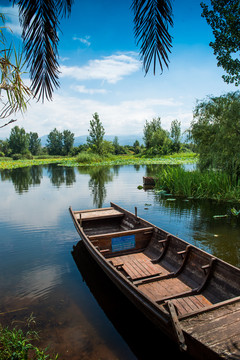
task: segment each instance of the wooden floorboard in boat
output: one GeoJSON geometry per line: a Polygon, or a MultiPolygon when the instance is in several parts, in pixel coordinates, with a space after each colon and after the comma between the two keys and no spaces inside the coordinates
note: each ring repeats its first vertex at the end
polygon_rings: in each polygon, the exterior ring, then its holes
{"type": "Polygon", "coordinates": [[[142,253],[137,253],[133,254],[130,254],[116,257],[108,258],[108,260],[112,262],[114,266],[117,266],[122,265],[123,270],[129,275],[132,280],[134,280],[145,277],[150,276],[157,275],[159,274],[164,275],[168,273],[168,271],[158,264],[154,264],[152,263],[150,258],[144,254],[142,253]]]}
{"type": "Polygon", "coordinates": [[[158,301],[166,297],[192,290],[190,287],[183,283],[180,279],[176,278],[173,278],[169,279],[165,279],[141,285],[139,285],[139,289],[148,296],[154,301],[158,301]]]}
{"type": "Polygon", "coordinates": [[[203,295],[199,294],[197,295],[193,295],[172,300],[173,304],[176,306],[178,315],[180,316],[183,315],[200,310],[205,307],[212,305],[211,302],[206,299],[203,295]]]}

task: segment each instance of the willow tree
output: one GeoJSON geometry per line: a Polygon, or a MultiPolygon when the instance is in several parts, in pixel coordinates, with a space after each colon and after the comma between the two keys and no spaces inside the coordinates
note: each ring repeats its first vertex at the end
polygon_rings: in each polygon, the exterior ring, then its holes
{"type": "Polygon", "coordinates": [[[194,110],[194,118],[191,124],[191,134],[196,146],[197,151],[199,154],[199,162],[202,169],[216,169],[227,172],[230,176],[240,178],[240,160],[239,156],[240,150],[240,144],[239,140],[240,132],[240,123],[239,119],[240,109],[240,92],[236,91],[217,97],[212,96],[198,102],[194,110]]]}

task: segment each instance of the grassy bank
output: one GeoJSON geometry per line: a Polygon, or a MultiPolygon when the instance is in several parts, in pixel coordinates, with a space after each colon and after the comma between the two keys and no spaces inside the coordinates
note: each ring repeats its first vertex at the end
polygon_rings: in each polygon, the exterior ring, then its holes
{"type": "Polygon", "coordinates": [[[212,171],[201,172],[197,170],[189,172],[179,167],[171,167],[162,171],[158,176],[156,188],[159,190],[163,190],[176,196],[187,197],[202,199],[209,199],[229,201],[240,201],[240,183],[233,179],[228,175],[222,172],[212,171]]]}
{"type": "Polygon", "coordinates": [[[4,158],[0,159],[0,169],[11,169],[30,166],[37,165],[43,165],[51,163],[56,163],[60,165],[67,166],[87,166],[106,165],[110,166],[115,165],[133,165],[156,164],[164,164],[168,165],[179,164],[187,164],[196,163],[197,159],[196,154],[192,153],[181,153],[165,156],[149,158],[140,157],[132,155],[115,155],[100,157],[98,155],[89,153],[81,153],[76,157],[54,157],[27,159],[17,160],[13,160],[10,158],[4,158]]]}

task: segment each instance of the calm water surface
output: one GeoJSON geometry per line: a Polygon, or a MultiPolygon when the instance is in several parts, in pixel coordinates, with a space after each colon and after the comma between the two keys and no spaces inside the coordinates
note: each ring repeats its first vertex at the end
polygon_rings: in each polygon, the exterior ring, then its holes
{"type": "Polygon", "coordinates": [[[213,219],[214,215],[227,214],[233,205],[204,201],[163,199],[152,190],[138,190],[137,186],[142,184],[142,177],[162,170],[161,166],[138,166],[75,168],[67,168],[49,165],[0,172],[0,189],[1,193],[0,214],[0,322],[4,325],[12,323],[16,326],[23,326],[25,320],[33,313],[41,336],[41,345],[45,347],[49,345],[54,351],[59,353],[61,359],[84,360],[107,359],[105,360],[126,359],[165,359],[164,351],[169,351],[168,356],[186,358],[129,303],[108,280],[82,247],[82,253],[76,265],[71,253],[72,247],[80,240],[67,210],[70,204],[74,210],[106,206],[112,201],[131,211],[137,206],[138,215],[172,233],[236,266],[240,267],[240,222],[232,218],[213,219]]]}

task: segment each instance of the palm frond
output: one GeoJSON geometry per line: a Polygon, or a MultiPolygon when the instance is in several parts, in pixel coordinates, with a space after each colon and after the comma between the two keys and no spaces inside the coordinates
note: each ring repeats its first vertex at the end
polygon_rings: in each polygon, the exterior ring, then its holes
{"type": "Polygon", "coordinates": [[[153,61],[153,72],[155,76],[157,61],[162,72],[164,63],[168,67],[169,60],[168,55],[171,51],[172,38],[168,31],[168,25],[173,26],[172,15],[172,8],[170,0],[133,0],[132,7],[134,14],[134,33],[137,41],[137,45],[141,44],[140,49],[140,54],[143,61],[143,66],[146,74],[147,74],[153,61]]]}
{"type": "Polygon", "coordinates": [[[59,39],[57,33],[59,29],[59,19],[63,16],[65,16],[70,13],[73,0],[13,0],[13,4],[17,4],[19,7],[19,12],[20,22],[23,29],[22,36],[24,44],[25,55],[28,66],[30,70],[30,75],[32,82],[31,90],[38,99],[44,101],[45,98],[51,101],[54,88],[59,88],[59,74],[58,51],[58,45],[59,39]]]}

